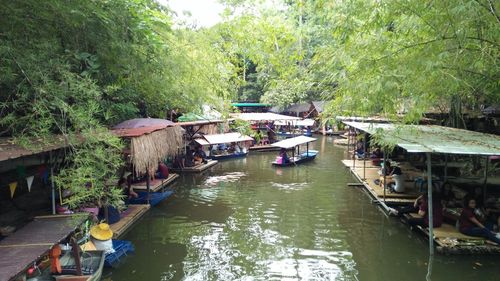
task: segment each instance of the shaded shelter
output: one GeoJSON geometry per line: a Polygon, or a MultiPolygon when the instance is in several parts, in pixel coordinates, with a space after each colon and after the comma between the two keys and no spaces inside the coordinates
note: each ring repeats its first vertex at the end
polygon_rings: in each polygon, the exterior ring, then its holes
{"type": "MultiPolygon", "coordinates": [[[[429,245],[431,254],[434,253],[433,239],[432,204],[432,177],[431,154],[434,153],[451,154],[472,155],[486,156],[486,167],[487,167],[489,156],[500,155],[500,136],[459,129],[433,125],[403,125],[372,123],[351,122],[343,122],[349,126],[365,132],[369,134],[378,134],[383,142],[389,145],[396,145],[411,153],[425,153],[427,157],[427,185],[428,197],[429,235],[429,245]]],[[[485,168],[485,184],[487,176],[485,168]]]]}
{"type": "Polygon", "coordinates": [[[120,137],[130,139],[130,160],[136,174],[144,174],[157,169],[158,163],[168,156],[174,156],[182,145],[182,139],[183,129],[175,123],[168,120],[149,118],[138,118],[125,121],[113,127],[113,133],[120,137]]]}

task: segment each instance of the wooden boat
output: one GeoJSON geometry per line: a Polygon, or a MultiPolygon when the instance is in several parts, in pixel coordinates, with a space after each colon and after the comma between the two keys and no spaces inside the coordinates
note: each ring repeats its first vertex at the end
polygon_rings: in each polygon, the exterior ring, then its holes
{"type": "MultiPolygon", "coordinates": [[[[149,195],[149,203],[151,206],[155,206],[169,197],[175,193],[171,190],[165,190],[167,191],[159,192],[150,192],[149,195]]],[[[137,192],[138,196],[137,198],[132,198],[128,200],[128,204],[147,204],[148,198],[148,192],[146,191],[139,191],[137,192]]]]}
{"type": "Polygon", "coordinates": [[[81,276],[78,276],[74,274],[64,274],[66,272],[68,273],[73,271],[76,267],[74,259],[72,253],[68,253],[63,256],[60,260],[63,271],[63,274],[60,275],[53,275],[56,281],[97,281],[101,279],[105,259],[105,255],[104,251],[87,251],[81,253],[81,260],[82,270],[85,274],[81,276]]]}
{"type": "Polygon", "coordinates": [[[285,149],[294,148],[292,153],[294,154],[290,157],[289,162],[283,163],[281,158],[278,156],[276,161],[272,162],[272,165],[277,166],[292,166],[306,162],[313,161],[316,157],[319,151],[313,150],[309,150],[309,143],[317,139],[304,136],[299,136],[297,137],[288,139],[272,144],[272,146],[278,147],[281,149],[285,149]],[[301,153],[300,150],[300,145],[304,144],[306,145],[306,151],[301,153]]]}
{"type": "Polygon", "coordinates": [[[243,152],[239,153],[235,153],[219,155],[213,155],[208,158],[219,161],[222,160],[226,160],[236,158],[243,158],[247,156],[248,154],[248,152],[243,152]]]}
{"type": "Polygon", "coordinates": [[[101,279],[105,260],[105,255],[104,251],[92,250],[94,251],[86,251],[81,253],[81,266],[83,275],[80,276],[76,275],[76,264],[72,252],[66,252],[60,259],[62,270],[62,274],[54,274],[50,273],[50,267],[46,268],[39,276],[28,278],[27,281],[55,280],[58,281],[97,281],[101,279]]]}
{"type": "Polygon", "coordinates": [[[195,139],[195,142],[202,146],[208,147],[221,144],[227,144],[232,143],[238,145],[233,153],[228,153],[224,150],[221,154],[213,154],[208,158],[215,160],[226,160],[230,159],[246,157],[248,153],[246,148],[240,149],[239,143],[248,142],[252,142],[255,140],[248,136],[243,135],[239,133],[227,133],[223,134],[218,134],[206,135],[201,138],[195,139]]]}
{"type": "Polygon", "coordinates": [[[176,168],[172,168],[171,171],[178,173],[199,173],[204,171],[213,166],[217,164],[219,162],[216,160],[208,160],[207,163],[203,163],[192,167],[176,168]]]}

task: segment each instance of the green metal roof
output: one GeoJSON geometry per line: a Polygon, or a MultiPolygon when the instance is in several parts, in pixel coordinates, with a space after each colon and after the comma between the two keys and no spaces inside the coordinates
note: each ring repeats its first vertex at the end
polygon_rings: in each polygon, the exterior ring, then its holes
{"type": "Polygon", "coordinates": [[[232,106],[237,107],[269,107],[273,106],[271,104],[263,103],[232,103],[232,106]]]}
{"type": "Polygon", "coordinates": [[[410,152],[424,152],[454,154],[477,155],[500,155],[500,136],[466,130],[447,127],[431,125],[403,125],[355,122],[343,122],[347,125],[366,132],[370,134],[374,134],[380,131],[383,140],[401,147],[410,152]]]}

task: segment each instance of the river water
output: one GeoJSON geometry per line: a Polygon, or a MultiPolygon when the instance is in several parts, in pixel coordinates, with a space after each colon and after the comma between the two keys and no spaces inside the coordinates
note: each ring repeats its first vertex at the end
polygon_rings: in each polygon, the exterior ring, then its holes
{"type": "Polygon", "coordinates": [[[125,262],[116,269],[107,272],[103,280],[123,281],[132,280],[424,280],[500,280],[500,256],[450,256],[436,255],[429,264],[428,241],[394,218],[386,217],[360,188],[346,186],[353,178],[339,160],[344,158],[345,149],[333,145],[333,138],[321,136],[312,148],[320,151],[315,161],[297,167],[277,168],[270,165],[277,153],[254,153],[245,159],[225,161],[201,175],[184,175],[175,183],[176,195],[167,202],[163,202],[151,210],[124,238],[133,242],[136,248],[135,254],[126,258],[125,262]]]}

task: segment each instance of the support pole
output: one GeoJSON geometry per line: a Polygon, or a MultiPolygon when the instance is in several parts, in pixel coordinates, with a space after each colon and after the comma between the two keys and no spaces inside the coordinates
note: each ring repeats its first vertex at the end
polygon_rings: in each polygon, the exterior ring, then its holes
{"type": "Polygon", "coordinates": [[[433,230],[433,213],[432,182],[431,160],[431,154],[432,153],[428,152],[426,153],[427,159],[427,172],[428,194],[428,212],[427,212],[429,224],[429,247],[430,255],[434,255],[434,242],[433,237],[434,239],[433,230]]]}
{"type": "Polygon", "coordinates": [[[486,202],[487,196],[487,182],[488,174],[489,160],[489,156],[486,156],[485,161],[484,177],[483,188],[483,202],[486,202]]]}
{"type": "Polygon", "coordinates": [[[447,180],[447,172],[448,160],[448,156],[449,155],[445,154],[445,159],[444,174],[444,178],[443,182],[446,182],[447,180]]]}
{"type": "Polygon", "coordinates": [[[367,146],[367,135],[365,132],[364,137],[364,151],[363,168],[363,180],[366,180],[366,161],[367,157],[366,157],[368,153],[367,146]]]}
{"type": "Polygon", "coordinates": [[[386,201],[386,196],[387,182],[386,178],[387,162],[387,153],[384,152],[384,156],[383,165],[384,165],[382,170],[383,172],[383,178],[384,182],[383,189],[383,195],[384,205],[386,201]]]}
{"type": "Polygon", "coordinates": [[[147,203],[150,204],[150,179],[149,168],[146,172],[146,177],[147,177],[146,181],[147,189],[147,203]]]}
{"type": "Polygon", "coordinates": [[[80,256],[80,248],[75,238],[73,236],[70,241],[71,241],[72,250],[73,256],[75,263],[76,276],[81,276],[83,275],[82,272],[80,256]]]}
{"type": "Polygon", "coordinates": [[[54,173],[54,166],[52,152],[51,150],[49,153],[50,170],[51,188],[51,196],[52,214],[55,215],[56,213],[56,203],[55,194],[56,194],[55,190],[54,173]]]}

